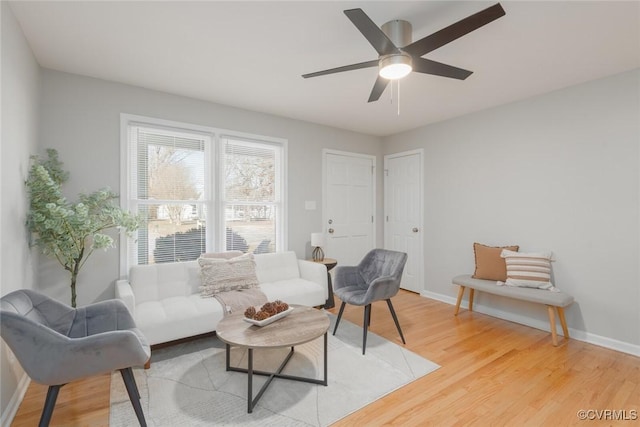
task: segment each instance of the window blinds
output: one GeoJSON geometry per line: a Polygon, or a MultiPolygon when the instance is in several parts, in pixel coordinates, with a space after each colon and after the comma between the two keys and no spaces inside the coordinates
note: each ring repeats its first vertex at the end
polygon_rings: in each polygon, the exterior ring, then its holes
{"type": "Polygon", "coordinates": [[[224,139],[225,200],[227,203],[258,202],[276,202],[276,147],[266,144],[238,140],[224,139]]]}
{"type": "Polygon", "coordinates": [[[131,140],[136,148],[136,178],[132,183],[138,211],[144,220],[144,224],[138,232],[137,253],[137,264],[180,261],[195,259],[206,250],[206,196],[209,192],[206,186],[206,164],[205,149],[209,137],[196,134],[187,134],[171,130],[138,126],[131,126],[131,140]]]}

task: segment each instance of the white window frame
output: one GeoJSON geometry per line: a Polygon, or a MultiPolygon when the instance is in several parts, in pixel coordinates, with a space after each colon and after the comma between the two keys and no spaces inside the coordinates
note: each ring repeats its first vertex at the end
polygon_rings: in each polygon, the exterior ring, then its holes
{"type": "MultiPolygon", "coordinates": [[[[288,203],[287,199],[288,189],[287,163],[288,155],[288,143],[286,139],[246,133],[217,128],[125,113],[120,113],[120,206],[128,212],[137,208],[130,195],[133,173],[136,169],[136,156],[129,155],[129,125],[138,125],[159,128],[178,133],[200,134],[210,139],[210,148],[205,147],[205,178],[208,182],[205,195],[207,214],[206,246],[208,251],[222,251],[226,250],[224,205],[221,195],[224,190],[224,183],[221,177],[222,171],[222,139],[233,139],[275,146],[281,148],[276,171],[276,202],[278,206],[275,228],[277,252],[288,251],[288,203]],[[218,238],[214,239],[215,230],[219,231],[218,238]]],[[[129,239],[123,231],[120,235],[120,277],[127,277],[129,269],[133,264],[130,252],[129,239]]]]}

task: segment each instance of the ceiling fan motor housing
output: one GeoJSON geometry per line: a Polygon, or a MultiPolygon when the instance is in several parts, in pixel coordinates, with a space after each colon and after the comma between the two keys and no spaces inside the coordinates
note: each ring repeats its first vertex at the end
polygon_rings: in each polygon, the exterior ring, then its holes
{"type": "Polygon", "coordinates": [[[393,43],[397,47],[401,48],[411,44],[412,40],[412,26],[410,22],[403,20],[392,20],[382,25],[381,29],[393,43]]]}

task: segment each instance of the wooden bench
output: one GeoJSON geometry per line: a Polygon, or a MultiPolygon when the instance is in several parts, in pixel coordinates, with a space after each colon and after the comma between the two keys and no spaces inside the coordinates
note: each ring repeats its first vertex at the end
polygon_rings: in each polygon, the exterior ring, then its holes
{"type": "Polygon", "coordinates": [[[466,288],[469,288],[469,303],[468,310],[473,312],[473,305],[474,293],[476,290],[510,298],[546,305],[548,313],[553,345],[558,346],[555,316],[556,310],[558,315],[565,339],[569,339],[569,334],[564,313],[564,308],[572,304],[575,298],[563,292],[555,292],[537,289],[507,286],[499,286],[493,281],[472,278],[472,275],[460,275],[452,278],[452,284],[460,286],[458,294],[454,316],[458,314],[463,296],[466,288]]]}

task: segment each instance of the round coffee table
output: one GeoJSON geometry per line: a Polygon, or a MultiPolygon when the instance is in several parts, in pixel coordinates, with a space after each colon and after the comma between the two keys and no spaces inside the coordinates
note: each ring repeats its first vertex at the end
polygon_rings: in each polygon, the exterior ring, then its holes
{"type": "Polygon", "coordinates": [[[248,408],[248,413],[250,413],[274,378],[280,378],[289,380],[306,382],[327,386],[327,372],[328,368],[327,359],[327,332],[330,324],[328,316],[325,312],[306,306],[292,305],[294,309],[289,315],[270,324],[260,327],[245,321],[243,313],[232,314],[225,317],[218,323],[216,330],[217,337],[226,344],[226,370],[247,373],[248,377],[248,388],[247,392],[248,408]],[[314,340],[324,334],[324,379],[311,378],[282,374],[283,370],[293,355],[295,346],[314,340]],[[290,351],[279,367],[276,372],[266,372],[253,369],[253,349],[281,348],[281,347],[291,347],[290,351]],[[230,350],[231,346],[247,348],[248,352],[247,369],[230,366],[230,350]],[[252,387],[253,375],[260,375],[270,377],[254,398],[252,387]]]}

